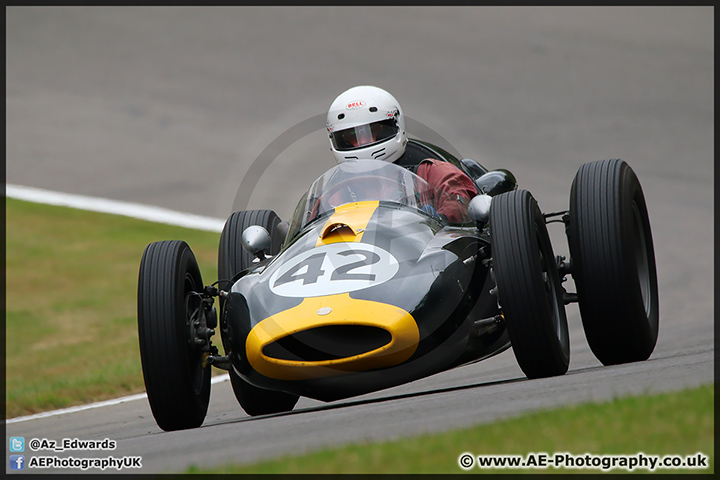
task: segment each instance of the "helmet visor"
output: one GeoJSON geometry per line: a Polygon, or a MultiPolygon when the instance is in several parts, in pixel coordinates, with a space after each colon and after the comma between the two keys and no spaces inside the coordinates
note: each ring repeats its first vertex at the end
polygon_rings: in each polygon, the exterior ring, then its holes
{"type": "Polygon", "coordinates": [[[380,143],[397,135],[399,129],[395,118],[382,121],[376,122],[334,132],[330,136],[334,148],[339,151],[347,151],[366,147],[375,144],[380,143]]]}

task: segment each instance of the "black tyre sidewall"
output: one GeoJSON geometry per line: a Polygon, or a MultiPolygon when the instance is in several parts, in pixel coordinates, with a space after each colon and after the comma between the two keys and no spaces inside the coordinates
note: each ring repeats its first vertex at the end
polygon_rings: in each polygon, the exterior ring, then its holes
{"type": "MultiPolygon", "coordinates": [[[[242,232],[249,226],[256,225],[264,227],[271,234],[271,250],[267,254],[276,255],[280,251],[283,240],[277,233],[277,226],[280,222],[279,217],[271,210],[250,210],[234,212],[228,219],[221,234],[218,258],[218,274],[220,280],[230,280],[236,275],[252,265],[254,257],[244,250],[241,243],[242,232]]],[[[284,392],[262,389],[250,384],[240,377],[232,368],[229,373],[234,394],[245,412],[252,416],[282,412],[291,410],[298,401],[299,396],[284,392]]],[[[220,288],[228,291],[231,286],[228,282],[221,283],[220,288]]],[[[221,301],[221,325],[224,320],[221,301]]]]}
{"type": "Polygon", "coordinates": [[[292,410],[300,396],[285,392],[268,390],[257,387],[242,379],[234,370],[230,370],[230,376],[231,384],[236,398],[245,412],[251,416],[256,416],[284,412],[292,410]]]}
{"type": "Polygon", "coordinates": [[[543,216],[532,195],[523,189],[495,196],[491,205],[490,221],[493,273],[498,289],[498,294],[514,353],[521,368],[528,378],[537,378],[566,374],[569,364],[569,335],[561,285],[550,240],[543,216]],[[545,286],[541,261],[541,250],[544,258],[545,268],[552,291],[548,292],[545,286]]]}
{"type": "Polygon", "coordinates": [[[265,252],[273,256],[279,252],[283,239],[275,233],[280,220],[273,210],[249,210],[235,212],[229,216],[222,231],[219,245],[218,260],[218,276],[221,281],[220,288],[228,291],[231,285],[225,281],[231,280],[238,273],[252,266],[254,257],[242,247],[241,239],[243,231],[249,226],[256,225],[264,227],[271,234],[271,252],[265,252]]]}
{"type": "Polygon", "coordinates": [[[159,426],[167,431],[199,427],[204,420],[208,408],[210,392],[210,367],[200,368],[201,354],[190,349],[186,306],[186,278],[201,290],[203,286],[201,275],[194,255],[187,244],[181,241],[164,241],[152,243],[145,249],[141,263],[138,286],[138,331],[143,374],[149,402],[154,416],[159,426]]]}
{"type": "Polygon", "coordinates": [[[657,340],[659,321],[659,309],[656,264],[647,208],[641,186],[633,170],[623,160],[615,159],[589,163],[581,166],[573,182],[570,198],[570,221],[568,231],[568,239],[573,265],[572,275],[576,285],[583,325],[588,343],[596,358],[606,365],[646,360],[652,352],[657,340]],[[644,254],[639,252],[639,242],[644,244],[644,254]],[[647,271],[643,274],[638,266],[644,264],[647,271]],[[641,284],[646,284],[644,296],[641,284]],[[639,241],[641,231],[644,242],[639,241]]]}

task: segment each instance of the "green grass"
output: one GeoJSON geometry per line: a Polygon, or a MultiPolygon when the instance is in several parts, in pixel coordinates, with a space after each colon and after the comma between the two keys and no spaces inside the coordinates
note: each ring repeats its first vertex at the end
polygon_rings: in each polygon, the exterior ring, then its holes
{"type": "MultiPolygon", "coordinates": [[[[392,442],[355,444],[301,456],[284,458],[250,465],[228,465],[221,468],[206,470],[193,467],[187,473],[340,474],[371,474],[466,473],[457,465],[460,454],[468,452],[474,455],[520,455],[524,457],[530,452],[553,454],[564,452],[577,456],[592,455],[634,455],[640,452],[646,455],[693,455],[700,452],[709,457],[709,468],[701,470],[656,469],[655,473],[714,473],[714,391],[713,384],[694,389],[658,395],[626,397],[602,403],[594,403],[527,414],[516,418],[435,435],[424,435],[392,442]]],[[[475,467],[467,473],[602,473],[596,469],[522,469],[488,470],[475,467]]],[[[646,470],[635,469],[634,473],[650,473],[646,470]]],[[[616,468],[612,473],[627,473],[616,468]]]]}
{"type": "Polygon", "coordinates": [[[7,418],[106,399],[144,391],[137,335],[136,298],[139,267],[143,251],[149,243],[160,240],[183,239],[190,245],[198,259],[204,283],[209,284],[217,280],[217,247],[220,233],[198,231],[117,216],[6,199],[6,384],[7,418]]]}

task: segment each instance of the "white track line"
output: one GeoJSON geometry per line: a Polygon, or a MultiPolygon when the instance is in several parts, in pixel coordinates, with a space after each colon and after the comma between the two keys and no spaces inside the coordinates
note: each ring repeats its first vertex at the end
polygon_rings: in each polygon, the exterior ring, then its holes
{"type": "MultiPolygon", "coordinates": [[[[143,393],[95,403],[45,412],[22,417],[18,417],[6,420],[5,424],[11,424],[38,419],[54,416],[78,412],[91,409],[105,407],[147,398],[147,394],[143,393]]],[[[217,375],[211,379],[211,383],[214,384],[229,380],[229,374],[217,375]]]]}
{"type": "Polygon", "coordinates": [[[150,221],[206,231],[221,232],[226,220],[184,213],[163,208],[140,204],[93,197],[69,194],[22,186],[7,184],[6,189],[6,196],[10,198],[45,204],[70,207],[85,210],[120,215],[150,221]]]}
{"type": "MultiPolygon", "coordinates": [[[[154,222],[207,231],[221,232],[224,225],[225,220],[184,213],[153,206],[57,192],[36,188],[6,184],[6,197],[37,203],[68,207],[91,211],[125,216],[154,222]]],[[[10,424],[108,406],[146,398],[146,394],[138,394],[101,402],[9,419],[4,422],[10,424]]],[[[213,377],[211,381],[213,384],[229,380],[229,376],[226,374],[213,377]]]]}

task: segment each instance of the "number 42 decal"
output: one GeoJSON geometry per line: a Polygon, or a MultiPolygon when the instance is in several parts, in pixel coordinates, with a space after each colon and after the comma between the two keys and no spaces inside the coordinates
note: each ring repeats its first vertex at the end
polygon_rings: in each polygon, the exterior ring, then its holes
{"type": "Polygon", "coordinates": [[[274,272],[269,281],[271,290],[278,295],[290,297],[307,297],[338,294],[376,286],[393,278],[398,270],[398,261],[388,252],[373,245],[358,243],[337,243],[322,246],[303,253],[283,264],[274,272]]]}

